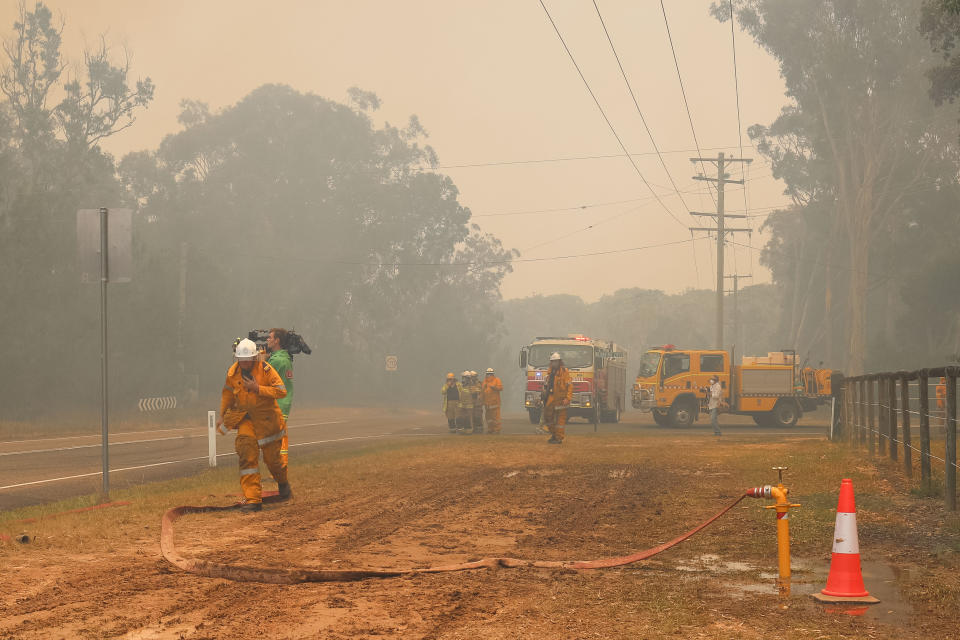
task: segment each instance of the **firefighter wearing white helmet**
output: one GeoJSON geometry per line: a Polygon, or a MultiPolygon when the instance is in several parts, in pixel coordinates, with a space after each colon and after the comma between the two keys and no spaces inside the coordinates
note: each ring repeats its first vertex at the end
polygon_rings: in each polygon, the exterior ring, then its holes
{"type": "Polygon", "coordinates": [[[483,430],[483,412],[484,408],[482,394],[481,385],[476,371],[472,370],[469,373],[469,378],[468,393],[470,394],[473,407],[471,421],[472,428],[468,431],[463,432],[466,434],[482,434],[483,430]]]}
{"type": "Polygon", "coordinates": [[[487,434],[499,434],[501,429],[500,410],[500,398],[503,387],[502,383],[495,373],[493,368],[486,368],[485,377],[481,386],[485,413],[487,429],[487,434]]]}
{"type": "Polygon", "coordinates": [[[246,512],[261,511],[262,505],[259,459],[261,454],[273,478],[277,481],[280,497],[286,499],[292,496],[287,476],[287,470],[280,457],[281,441],[284,432],[282,414],[276,400],[285,397],[287,393],[284,383],[273,367],[260,359],[256,344],[247,338],[238,342],[235,351],[236,362],[228,370],[221,398],[220,417],[217,424],[218,431],[237,430],[235,449],[239,457],[240,480],[244,498],[241,508],[246,512]]]}
{"type": "Polygon", "coordinates": [[[470,389],[471,381],[471,372],[466,370],[461,373],[461,388],[464,390],[460,397],[460,401],[457,413],[457,431],[461,434],[470,434],[473,430],[474,409],[473,396],[470,389]]]}
{"type": "Polygon", "coordinates": [[[551,434],[548,444],[562,444],[565,438],[565,426],[567,419],[567,408],[571,402],[573,389],[571,377],[568,370],[563,364],[562,358],[559,353],[553,353],[550,358],[550,366],[542,394],[544,423],[551,434]]]}

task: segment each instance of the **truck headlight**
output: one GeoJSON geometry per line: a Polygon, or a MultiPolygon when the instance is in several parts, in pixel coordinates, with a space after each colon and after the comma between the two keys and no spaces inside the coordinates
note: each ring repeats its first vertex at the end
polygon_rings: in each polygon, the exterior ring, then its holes
{"type": "Polygon", "coordinates": [[[588,407],[592,405],[592,394],[588,393],[581,393],[580,396],[580,402],[582,406],[588,407]]]}
{"type": "Polygon", "coordinates": [[[527,392],[525,395],[525,406],[530,407],[535,405],[535,394],[531,392],[527,392]]]}

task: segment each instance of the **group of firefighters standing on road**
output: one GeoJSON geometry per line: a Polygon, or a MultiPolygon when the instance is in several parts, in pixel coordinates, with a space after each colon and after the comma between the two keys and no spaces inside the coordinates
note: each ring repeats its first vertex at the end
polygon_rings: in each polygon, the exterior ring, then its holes
{"type": "Polygon", "coordinates": [[[466,435],[483,433],[485,420],[488,434],[499,434],[501,429],[500,410],[500,399],[503,385],[492,368],[487,368],[482,382],[477,371],[463,371],[459,383],[452,372],[447,374],[445,382],[441,390],[443,411],[448,423],[450,433],[458,433],[466,435]]]}
{"type": "MultiPolygon", "coordinates": [[[[450,433],[478,434],[483,432],[484,416],[489,434],[499,434],[501,429],[500,405],[503,386],[492,368],[487,368],[482,383],[476,371],[463,371],[459,383],[453,373],[448,373],[441,389],[443,412],[447,420],[450,433]]],[[[547,443],[561,445],[565,438],[565,427],[567,420],[567,410],[572,399],[573,387],[571,375],[565,366],[559,353],[553,353],[550,359],[550,365],[543,387],[541,425],[551,436],[547,443]]]]}
{"type": "Polygon", "coordinates": [[[228,370],[222,393],[217,429],[224,434],[232,430],[236,431],[235,449],[238,455],[243,500],[239,508],[245,512],[254,512],[262,510],[262,495],[259,461],[261,455],[271,475],[278,485],[278,496],[284,500],[289,499],[292,494],[287,474],[288,446],[286,423],[293,397],[293,378],[292,359],[286,348],[287,330],[276,328],[270,331],[267,340],[268,358],[263,360],[255,342],[249,338],[238,341],[234,353],[236,361],[228,370]]]}

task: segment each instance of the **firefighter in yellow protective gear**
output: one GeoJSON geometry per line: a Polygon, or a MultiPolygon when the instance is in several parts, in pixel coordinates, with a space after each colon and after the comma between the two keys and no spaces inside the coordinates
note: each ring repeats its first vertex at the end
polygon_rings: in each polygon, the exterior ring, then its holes
{"type": "Polygon", "coordinates": [[[478,372],[474,371],[470,371],[470,378],[471,380],[469,390],[471,394],[473,403],[473,425],[472,434],[482,434],[484,421],[483,417],[484,407],[482,388],[478,372]]]}
{"type": "Polygon", "coordinates": [[[550,367],[544,384],[543,395],[543,411],[544,423],[551,434],[548,444],[562,444],[565,438],[565,426],[567,419],[567,409],[572,399],[573,386],[569,370],[563,366],[562,358],[559,353],[553,353],[550,358],[550,367]]]}
{"type": "Polygon", "coordinates": [[[457,382],[453,373],[448,373],[444,384],[441,389],[443,412],[447,420],[450,433],[457,433],[457,414],[461,399],[465,392],[461,384],[457,382]]]}
{"type": "Polygon", "coordinates": [[[495,374],[493,368],[488,368],[485,373],[485,377],[482,386],[482,394],[486,417],[487,433],[492,434],[499,434],[501,429],[500,411],[501,397],[501,393],[503,389],[503,385],[501,381],[495,374]]]}
{"type": "Polygon", "coordinates": [[[458,432],[462,434],[468,434],[473,432],[473,419],[474,415],[473,396],[470,390],[470,371],[463,371],[461,375],[461,382],[460,387],[462,390],[457,412],[457,422],[458,432]]]}
{"type": "Polygon", "coordinates": [[[240,478],[244,499],[241,509],[248,512],[262,510],[261,483],[259,469],[259,459],[261,452],[265,463],[278,485],[280,497],[286,499],[292,496],[285,465],[281,461],[280,453],[284,422],[277,400],[286,396],[287,390],[281,378],[269,364],[260,360],[256,345],[252,340],[244,339],[237,344],[235,354],[237,361],[228,370],[221,398],[220,417],[216,427],[223,433],[234,428],[237,432],[235,448],[239,458],[240,478]]]}

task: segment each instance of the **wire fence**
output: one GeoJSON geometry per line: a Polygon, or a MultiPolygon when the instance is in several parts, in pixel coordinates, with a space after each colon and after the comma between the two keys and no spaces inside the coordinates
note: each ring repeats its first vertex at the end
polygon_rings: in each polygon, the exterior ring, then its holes
{"type": "Polygon", "coordinates": [[[884,456],[897,465],[902,462],[903,473],[912,481],[915,477],[914,461],[919,462],[919,482],[928,492],[939,484],[941,466],[945,506],[950,510],[957,510],[957,382],[960,375],[960,365],[936,368],[871,374],[843,379],[841,386],[839,416],[832,438],[866,450],[870,456],[884,456]],[[931,452],[931,432],[938,444],[942,437],[944,453],[942,457],[931,452]],[[938,463],[935,478],[933,462],[938,463]],[[915,443],[915,437],[919,437],[919,447],[915,443]]]}

